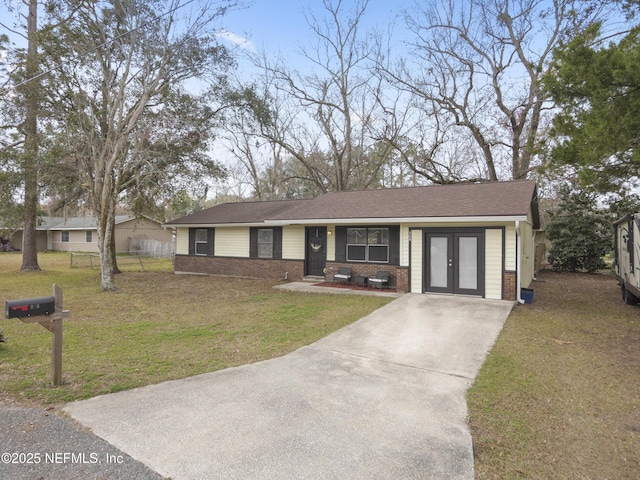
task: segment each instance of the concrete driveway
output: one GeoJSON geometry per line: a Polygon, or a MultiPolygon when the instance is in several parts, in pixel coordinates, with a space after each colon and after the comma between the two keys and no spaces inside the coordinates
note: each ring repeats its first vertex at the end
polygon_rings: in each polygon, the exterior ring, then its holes
{"type": "Polygon", "coordinates": [[[189,479],[474,479],[471,437],[466,422],[465,395],[512,308],[511,302],[462,297],[407,294],[364,318],[311,345],[280,358],[72,403],[65,407],[65,412],[119,449],[164,476],[174,480],[189,479]]]}

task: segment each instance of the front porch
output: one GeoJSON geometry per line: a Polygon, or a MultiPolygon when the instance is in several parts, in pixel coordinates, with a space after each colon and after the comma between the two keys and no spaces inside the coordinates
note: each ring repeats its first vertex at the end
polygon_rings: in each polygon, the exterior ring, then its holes
{"type": "MultiPolygon", "coordinates": [[[[327,261],[326,268],[326,282],[334,283],[333,275],[338,272],[341,267],[347,267],[352,269],[352,276],[351,287],[358,286],[357,277],[366,278],[375,277],[378,271],[390,271],[389,287],[399,292],[409,292],[409,267],[395,265],[370,263],[348,262],[335,262],[327,261]]],[[[366,291],[366,284],[364,288],[366,291]]]]}

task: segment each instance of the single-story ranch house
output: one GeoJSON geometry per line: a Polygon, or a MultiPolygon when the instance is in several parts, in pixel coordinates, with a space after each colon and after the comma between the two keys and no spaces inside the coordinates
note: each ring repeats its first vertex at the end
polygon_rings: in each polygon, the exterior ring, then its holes
{"type": "Polygon", "coordinates": [[[391,272],[391,284],[400,291],[420,293],[430,292],[481,296],[493,299],[517,300],[521,289],[529,286],[534,276],[535,234],[539,226],[537,191],[535,181],[519,181],[444,185],[359,191],[330,192],[314,199],[254,202],[226,203],[168,222],[165,226],[174,227],[176,234],[175,272],[253,277],[296,281],[309,277],[324,277],[330,282],[341,267],[351,267],[353,276],[372,277],[379,271],[391,272]]]}
{"type": "MultiPolygon", "coordinates": [[[[36,229],[37,237],[37,250],[42,251],[53,251],[98,252],[98,236],[96,219],[92,216],[79,216],[77,217],[42,217],[36,229]]],[[[131,215],[116,215],[115,220],[115,244],[117,253],[130,252],[132,240],[157,242],[166,245],[166,250],[170,252],[172,244],[172,232],[163,228],[160,222],[146,218],[137,218],[131,215]]],[[[14,247],[21,248],[22,242],[22,230],[19,230],[11,236],[11,243],[14,247]]]]}

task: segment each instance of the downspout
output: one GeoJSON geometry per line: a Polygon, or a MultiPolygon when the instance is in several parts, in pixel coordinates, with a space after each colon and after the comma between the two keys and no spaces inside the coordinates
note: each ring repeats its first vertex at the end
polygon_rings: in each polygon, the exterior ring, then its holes
{"type": "Polygon", "coordinates": [[[533,282],[537,281],[536,274],[537,249],[537,232],[534,228],[533,233],[533,242],[532,246],[533,252],[533,259],[531,271],[532,279],[533,282]]]}
{"type": "Polygon", "coordinates": [[[521,298],[521,267],[522,269],[521,261],[522,257],[521,250],[522,241],[521,236],[520,225],[520,221],[517,220],[515,223],[516,235],[516,298],[518,303],[523,304],[526,302],[521,298]]]}
{"type": "Polygon", "coordinates": [[[411,283],[412,271],[412,230],[413,229],[409,228],[408,233],[408,267],[409,265],[408,274],[408,293],[412,293],[412,287],[411,283]]]}

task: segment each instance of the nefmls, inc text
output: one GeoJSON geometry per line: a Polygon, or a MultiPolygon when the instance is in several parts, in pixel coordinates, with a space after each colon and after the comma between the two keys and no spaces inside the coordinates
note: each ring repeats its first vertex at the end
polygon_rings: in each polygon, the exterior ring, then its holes
{"type": "Polygon", "coordinates": [[[5,452],[0,455],[0,463],[7,464],[95,464],[103,463],[112,464],[121,464],[125,461],[123,455],[113,454],[105,454],[101,456],[96,452],[88,453],[82,452],[78,453],[70,452],[48,452],[44,453],[36,452],[5,452]]]}

